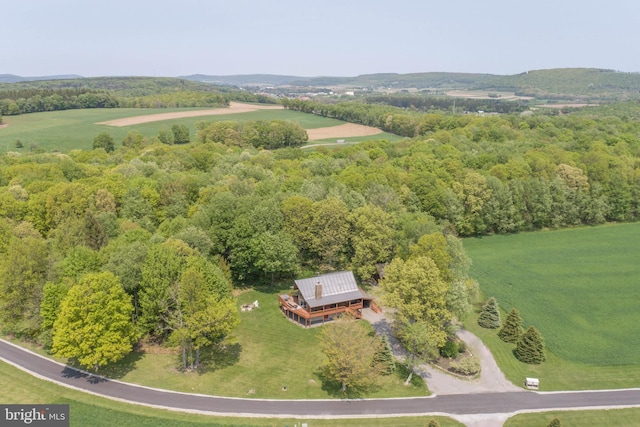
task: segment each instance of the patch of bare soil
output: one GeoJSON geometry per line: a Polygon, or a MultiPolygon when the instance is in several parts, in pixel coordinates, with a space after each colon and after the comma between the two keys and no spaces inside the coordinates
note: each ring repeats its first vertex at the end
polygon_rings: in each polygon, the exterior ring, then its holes
{"type": "Polygon", "coordinates": [[[558,109],[567,108],[580,108],[594,106],[599,106],[599,104],[579,103],[566,103],[564,104],[545,104],[539,105],[536,107],[547,108],[554,108],[558,109]]]}
{"type": "Polygon", "coordinates": [[[98,124],[120,127],[174,119],[194,117],[216,115],[235,114],[267,109],[284,109],[279,105],[256,105],[231,102],[229,108],[224,108],[200,110],[166,113],[138,116],[101,122],[95,123],[98,124]]]}
{"type": "Polygon", "coordinates": [[[0,124],[0,128],[3,128],[8,127],[8,124],[0,124]]]}
{"type": "Polygon", "coordinates": [[[313,141],[332,138],[341,138],[365,136],[375,135],[383,132],[382,130],[372,127],[356,124],[348,123],[346,124],[337,126],[311,129],[307,129],[307,133],[309,137],[309,141],[313,141]]]}

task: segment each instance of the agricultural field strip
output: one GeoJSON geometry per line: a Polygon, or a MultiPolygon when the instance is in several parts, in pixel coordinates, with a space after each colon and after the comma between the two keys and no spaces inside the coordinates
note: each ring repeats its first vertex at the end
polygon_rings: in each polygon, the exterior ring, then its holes
{"type": "MultiPolygon", "coordinates": [[[[101,125],[105,125],[119,127],[129,126],[160,121],[203,116],[239,114],[261,110],[272,110],[283,109],[282,106],[253,105],[234,102],[231,102],[229,108],[176,112],[147,115],[111,120],[95,123],[101,125]]],[[[382,133],[382,130],[372,127],[350,123],[347,123],[342,125],[312,129],[308,129],[309,141],[315,141],[329,138],[369,136],[382,133]]]]}
{"type": "Polygon", "coordinates": [[[136,116],[119,119],[100,122],[95,124],[99,124],[119,127],[128,126],[159,121],[169,120],[182,118],[218,115],[236,114],[262,110],[268,110],[283,109],[283,107],[278,105],[255,105],[231,102],[229,108],[224,108],[166,113],[136,116]]]}

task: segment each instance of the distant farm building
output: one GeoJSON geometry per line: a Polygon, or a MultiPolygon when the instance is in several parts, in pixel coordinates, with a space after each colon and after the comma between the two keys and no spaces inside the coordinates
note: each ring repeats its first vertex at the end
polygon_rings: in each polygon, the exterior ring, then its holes
{"type": "Polygon", "coordinates": [[[375,303],[372,298],[359,288],[352,272],[344,271],[315,276],[311,278],[294,280],[295,284],[291,293],[279,295],[280,309],[287,318],[305,327],[320,325],[333,320],[344,312],[351,312],[355,318],[361,318],[363,309],[370,308],[378,313],[380,309],[375,303]]]}

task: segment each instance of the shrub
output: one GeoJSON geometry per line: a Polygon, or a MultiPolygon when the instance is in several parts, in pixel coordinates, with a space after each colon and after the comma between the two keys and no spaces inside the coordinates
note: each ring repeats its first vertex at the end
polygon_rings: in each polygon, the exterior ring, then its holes
{"type": "Polygon", "coordinates": [[[451,361],[449,369],[452,371],[464,375],[469,376],[474,375],[480,372],[480,362],[476,357],[472,356],[467,356],[457,361],[451,361]]]}
{"type": "Polygon", "coordinates": [[[458,341],[458,353],[461,354],[465,353],[467,351],[467,347],[465,342],[464,341],[460,341],[459,343],[458,341]]]}
{"type": "Polygon", "coordinates": [[[496,299],[493,297],[487,301],[483,307],[478,319],[478,323],[481,327],[489,329],[496,329],[500,327],[501,323],[500,316],[496,299]]]}
{"type": "Polygon", "coordinates": [[[459,350],[458,349],[458,345],[455,341],[451,340],[447,340],[443,346],[439,349],[440,353],[441,356],[447,358],[455,358],[458,354],[459,350]]]}
{"type": "Polygon", "coordinates": [[[440,427],[440,423],[439,425],[438,421],[431,419],[426,425],[426,427],[440,427]]]}

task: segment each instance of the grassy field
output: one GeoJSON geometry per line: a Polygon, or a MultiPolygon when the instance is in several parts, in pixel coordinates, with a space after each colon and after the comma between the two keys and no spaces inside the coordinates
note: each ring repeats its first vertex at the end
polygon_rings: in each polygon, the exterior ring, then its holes
{"type": "MultiPolygon", "coordinates": [[[[202,358],[207,367],[198,372],[184,373],[179,371],[180,355],[167,349],[149,348],[145,351],[132,353],[121,362],[101,370],[100,374],[125,381],[154,387],[186,392],[251,398],[304,399],[343,397],[338,385],[323,382],[318,369],[325,359],[319,348],[318,339],[320,328],[305,329],[287,320],[280,312],[277,300],[278,289],[271,291],[248,290],[239,296],[238,304],[250,303],[256,300],[260,303],[260,309],[241,313],[241,324],[234,332],[234,339],[225,351],[203,354],[202,358]]],[[[416,375],[410,387],[403,384],[407,374],[404,367],[400,366],[395,374],[381,377],[378,387],[365,397],[369,398],[424,396],[429,394],[424,381],[416,375]]],[[[45,355],[43,350],[28,346],[32,350],[45,355]]]]}
{"type": "MultiPolygon", "coordinates": [[[[122,427],[184,427],[209,426],[231,427],[250,426],[287,426],[300,425],[301,420],[291,419],[273,419],[218,417],[175,412],[122,403],[65,388],[52,383],[37,379],[7,364],[0,362],[0,402],[7,404],[15,403],[50,404],[68,403],[70,407],[70,426],[75,427],[110,427],[116,425],[122,427]]],[[[406,418],[394,418],[319,420],[304,420],[310,427],[361,426],[373,426],[388,427],[397,426],[422,427],[431,419],[437,419],[442,427],[459,426],[463,425],[451,419],[442,417],[408,417],[406,418]]]]}
{"type": "Polygon", "coordinates": [[[640,408],[633,408],[631,409],[599,410],[600,411],[573,411],[521,414],[510,418],[505,422],[504,427],[543,427],[548,425],[556,416],[561,422],[562,427],[596,427],[605,426],[628,427],[635,427],[640,426],[640,408]]]}
{"type": "MultiPolygon", "coordinates": [[[[91,150],[94,137],[101,132],[107,132],[113,136],[117,148],[129,131],[136,130],[148,137],[156,136],[160,128],[167,128],[176,123],[188,125],[193,140],[196,132],[195,123],[202,121],[213,121],[232,120],[236,121],[275,120],[289,120],[298,123],[306,129],[335,126],[346,123],[338,120],[287,110],[264,110],[238,114],[206,116],[162,121],[123,127],[117,127],[95,124],[98,122],[134,116],[194,110],[196,109],[99,109],[71,110],[37,113],[3,117],[3,122],[9,126],[0,128],[0,152],[13,151],[27,152],[34,147],[48,151],[56,150],[62,152],[67,152],[73,149],[91,150]],[[15,143],[19,139],[24,147],[18,150],[15,143]]],[[[374,139],[398,139],[396,135],[382,133],[374,139]]],[[[370,137],[350,138],[359,141],[370,139],[370,137]]]]}
{"type": "Polygon", "coordinates": [[[548,360],[539,366],[519,363],[512,354],[513,345],[504,343],[497,338],[496,331],[482,330],[471,317],[464,326],[479,335],[490,348],[508,378],[520,385],[525,376],[540,377],[544,390],[634,387],[640,386],[640,336],[637,332],[637,324],[640,319],[639,302],[640,279],[637,255],[640,249],[640,223],[635,223],[480,238],[464,240],[465,247],[473,261],[472,276],[478,280],[484,295],[496,297],[502,309],[508,311],[514,306],[520,311],[526,326],[534,324],[541,332],[547,345],[548,360]]]}

